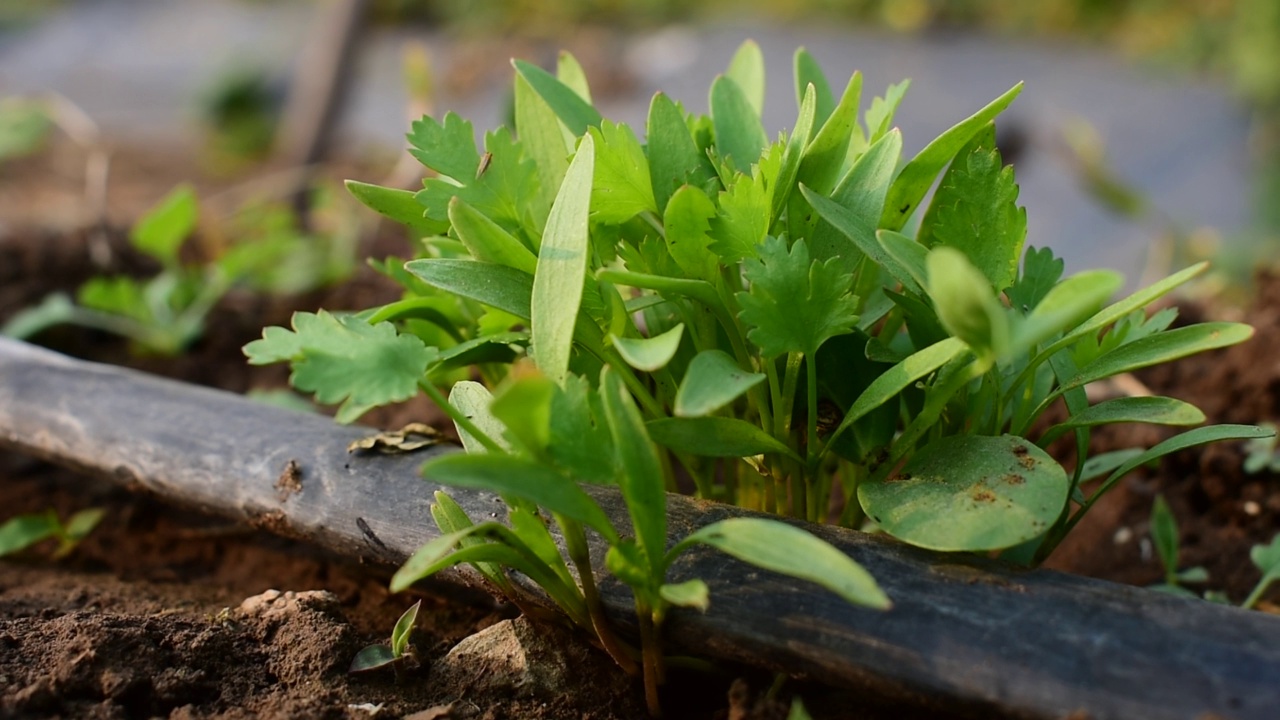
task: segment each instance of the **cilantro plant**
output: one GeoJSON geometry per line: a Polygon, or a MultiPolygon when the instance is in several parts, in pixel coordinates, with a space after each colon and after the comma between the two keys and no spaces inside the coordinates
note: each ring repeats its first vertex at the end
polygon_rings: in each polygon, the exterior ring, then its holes
{"type": "Polygon", "coordinates": [[[39,305],[20,312],[0,329],[0,334],[26,339],[54,325],[72,324],[109,332],[129,339],[141,350],[167,356],[179,355],[202,335],[206,316],[226,294],[239,286],[262,292],[285,293],[304,291],[345,277],[353,267],[351,243],[338,237],[311,237],[296,230],[290,213],[270,206],[247,206],[220,230],[239,238],[217,251],[215,259],[201,263],[184,262],[181,257],[184,246],[193,239],[199,216],[199,205],[193,188],[183,185],[174,189],[134,225],[129,238],[133,247],[160,265],[160,271],[152,277],[96,276],[80,286],[74,299],[63,293],[52,293],[39,305]]]}
{"type": "Polygon", "coordinates": [[[1163,592],[1191,597],[1198,597],[1196,593],[1186,588],[1184,584],[1201,584],[1209,581],[1208,570],[1200,566],[1179,570],[1179,557],[1180,535],[1175,518],[1163,496],[1157,496],[1153,506],[1150,520],[1152,540],[1164,570],[1164,579],[1162,583],[1152,587],[1163,592]]]}
{"type": "MultiPolygon", "coordinates": [[[[438,495],[435,518],[443,533],[401,571],[397,587],[456,562],[472,562],[506,592],[501,566],[516,568],[541,584],[575,623],[593,629],[625,668],[632,655],[600,621],[582,534],[587,527],[609,543],[608,569],[635,590],[649,688],[660,678],[655,633],[666,604],[701,605],[702,587],[671,588],[662,580],[675,552],[705,541],[751,562],[818,581],[834,579],[814,538],[783,524],[748,519],[701,530],[666,550],[662,490],[690,489],[699,496],[799,518],[878,528],[911,544],[940,550],[999,551],[1025,564],[1041,560],[1122,475],[1169,452],[1211,441],[1264,436],[1269,431],[1247,426],[1197,427],[1152,447],[1088,457],[1091,428],[1120,421],[1197,426],[1204,414],[1175,398],[1123,398],[1090,404],[1084,387],[1106,378],[1246,340],[1252,328],[1231,322],[1172,327],[1173,310],[1147,315],[1145,308],[1205,269],[1196,265],[1116,302],[1110,299],[1124,282],[1116,272],[1093,270],[1063,278],[1063,263],[1047,249],[1025,248],[1026,222],[1012,168],[1001,162],[992,121],[1019,95],[1020,84],[948,130],[907,161],[893,119],[909,84],[894,85],[862,109],[862,76],[855,72],[839,96],[808,52],[795,53],[797,121],[773,142],[761,125],[765,70],[758,46],[748,41],[711,88],[708,115],[693,114],[660,92],[653,99],[643,134],[599,115],[578,62],[563,54],[555,74],[515,60],[515,128],[489,131],[477,148],[473,126],[453,113],[413,123],[409,151],[433,173],[417,193],[350,182],[347,187],[370,208],[408,225],[423,239],[418,257],[380,265],[406,288],[404,300],[353,315],[298,313],[291,329],[270,328],[245,350],[253,363],[291,362],[294,386],[340,407],[340,421],[424,391],[451,414],[470,453],[431,461],[424,472],[441,483],[497,491],[509,501],[511,525],[470,522],[438,495]],[[578,482],[620,485],[634,527],[613,528],[578,482]],[[1080,462],[1068,471],[1043,450],[1063,435],[1075,440],[1080,462]],[[570,554],[568,564],[549,543],[539,507],[560,527],[570,554]],[[1045,411],[1064,405],[1065,420],[1047,427],[1045,411]]],[[[863,591],[848,597],[881,606],[884,598],[863,591]]]]}

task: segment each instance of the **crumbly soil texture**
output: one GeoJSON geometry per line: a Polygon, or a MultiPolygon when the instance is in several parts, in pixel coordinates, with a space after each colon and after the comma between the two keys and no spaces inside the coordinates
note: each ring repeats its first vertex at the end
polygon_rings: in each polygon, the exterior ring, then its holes
{"type": "MultiPolygon", "coordinates": [[[[85,507],[105,508],[105,520],[70,556],[53,561],[47,544],[0,563],[0,717],[31,718],[495,718],[624,718],[644,716],[639,687],[597,650],[568,635],[558,636],[558,667],[511,668],[521,648],[481,660],[449,650],[486,628],[504,630],[507,641],[525,642],[527,631],[500,628],[515,612],[486,598],[442,587],[416,596],[388,594],[386,569],[357,566],[296,543],[200,515],[15,454],[0,452],[0,517],[52,509],[64,517],[85,507]],[[420,598],[423,604],[412,638],[413,655],[397,670],[348,675],[350,662],[364,645],[385,641],[399,614],[420,598]]],[[[1211,578],[1205,587],[1241,600],[1259,578],[1247,557],[1252,544],[1269,541],[1280,527],[1280,481],[1271,473],[1245,474],[1241,444],[1224,444],[1173,456],[1157,470],[1124,481],[1049,563],[1060,569],[1137,584],[1157,583],[1162,573],[1149,539],[1148,518],[1157,493],[1168,499],[1182,531],[1182,567],[1205,566],[1211,578]]],[[[392,284],[366,270],[340,287],[300,297],[268,299],[232,293],[214,312],[202,339],[180,359],[141,358],[115,337],[69,328],[49,330],[36,340],[62,352],[240,392],[257,387],[284,387],[284,367],[249,368],[239,349],[270,324],[287,325],[291,311],[367,307],[399,296],[392,284]]],[[[1261,422],[1280,414],[1280,276],[1260,274],[1256,302],[1244,315],[1259,333],[1247,344],[1150,372],[1139,379],[1152,391],[1194,402],[1215,422],[1261,422]]],[[[90,275],[153,270],[127,247],[122,231],[107,226],[85,231],[0,231],[0,322],[54,290],[71,291],[90,275]]],[[[664,700],[670,717],[756,719],[787,717],[786,697],[801,694],[815,717],[912,717],[900,708],[869,709],[867,699],[790,681],[770,694],[771,679],[737,667],[704,674],[674,674],[664,700]]],[[[382,428],[438,418],[426,404],[413,404],[368,419],[382,428]]],[[[1158,431],[1145,430],[1098,434],[1096,451],[1160,440],[1158,431]]],[[[362,251],[372,257],[409,253],[405,239],[385,228],[362,251]]]]}

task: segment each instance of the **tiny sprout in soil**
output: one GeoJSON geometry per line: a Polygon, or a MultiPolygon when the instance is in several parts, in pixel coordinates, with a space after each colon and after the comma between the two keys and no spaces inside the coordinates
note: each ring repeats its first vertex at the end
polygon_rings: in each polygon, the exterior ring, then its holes
{"type": "Polygon", "coordinates": [[[395,589],[457,563],[471,563],[502,592],[512,593],[503,568],[517,569],[540,584],[572,621],[594,635],[622,667],[643,674],[652,711],[663,672],[660,629],[669,607],[705,608],[711,590],[698,578],[668,584],[666,574],[678,554],[702,543],[759,566],[821,584],[856,604],[887,609],[889,601],[859,565],[810,534],[780,520],[738,519],[709,525],[668,546],[664,493],[678,490],[792,518],[879,530],[910,544],[937,550],[999,552],[1014,563],[1038,564],[1123,475],[1163,455],[1203,443],[1268,436],[1267,429],[1234,425],[1195,427],[1154,446],[1088,457],[1090,430],[1103,424],[1140,422],[1191,427],[1205,421],[1198,408],[1169,397],[1120,398],[1091,405],[1084,388],[1093,382],[1247,340],[1253,329],[1226,321],[1174,327],[1175,309],[1148,314],[1147,307],[1206,269],[1194,265],[1115,302],[1123,277],[1103,269],[1063,276],[1064,264],[1047,249],[1025,248],[1026,222],[1013,172],[995,147],[995,119],[1022,91],[1019,84],[949,129],[907,161],[894,117],[909,84],[894,85],[863,109],[863,77],[855,72],[838,96],[813,58],[801,48],[794,56],[796,122],[773,142],[761,124],[765,72],[759,46],[747,41],[709,91],[710,115],[694,114],[659,92],[640,131],[600,116],[577,60],[564,53],[554,74],[515,60],[514,127],[489,131],[478,149],[472,124],[451,113],[412,124],[409,152],[433,172],[417,193],[350,182],[350,191],[369,207],[408,226],[421,241],[416,257],[377,264],[405,288],[404,300],[352,314],[297,313],[291,329],[272,327],[244,349],[253,363],[290,362],[293,386],[339,407],[341,422],[424,391],[451,415],[468,452],[431,460],[423,472],[442,484],[497,492],[509,505],[509,523],[474,522],[441,492],[432,511],[443,535],[422,548],[396,575],[395,589]],[[634,590],[641,648],[621,640],[602,615],[586,541],[588,531],[607,541],[607,570],[634,590]],[[579,483],[619,487],[632,527],[616,528],[579,483]],[[1063,435],[1074,439],[1080,462],[1067,470],[1043,450],[1063,435]],[[1044,413],[1060,404],[1067,418],[1049,427],[1044,413]],[[552,542],[549,523],[563,534],[567,559],[552,542]]]}
{"type": "Polygon", "coordinates": [[[361,649],[353,660],[348,673],[360,673],[372,671],[390,666],[394,669],[398,679],[402,672],[402,667],[406,659],[413,652],[409,642],[410,635],[416,622],[421,605],[420,600],[402,614],[393,628],[389,644],[373,644],[361,649]]]}

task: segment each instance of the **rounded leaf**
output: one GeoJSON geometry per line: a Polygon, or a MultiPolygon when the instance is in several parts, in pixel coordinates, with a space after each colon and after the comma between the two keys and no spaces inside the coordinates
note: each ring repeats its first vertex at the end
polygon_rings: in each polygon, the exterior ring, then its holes
{"type": "Polygon", "coordinates": [[[1006,435],[1000,437],[978,436],[946,437],[917,452],[898,473],[888,479],[860,484],[857,495],[864,510],[886,532],[912,545],[942,551],[982,551],[1008,548],[1044,534],[1065,507],[1070,483],[1066,472],[1047,453],[1021,437],[1006,435]]]}

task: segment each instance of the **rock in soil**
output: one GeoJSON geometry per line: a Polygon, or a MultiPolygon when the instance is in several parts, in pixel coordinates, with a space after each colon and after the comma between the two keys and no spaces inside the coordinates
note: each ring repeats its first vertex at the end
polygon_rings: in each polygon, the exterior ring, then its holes
{"type": "Polygon", "coordinates": [[[638,702],[637,681],[623,673],[609,657],[569,631],[546,623],[535,624],[522,617],[500,622],[464,639],[432,666],[429,687],[437,695],[456,699],[455,706],[469,697],[508,698],[554,707],[556,716],[582,718],[644,717],[644,708],[638,702]],[[588,695],[581,692],[583,687],[592,689],[588,695]]]}

